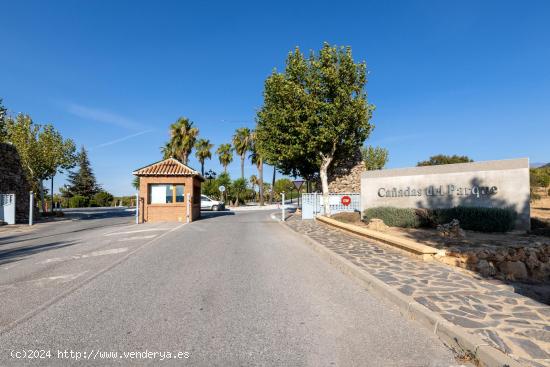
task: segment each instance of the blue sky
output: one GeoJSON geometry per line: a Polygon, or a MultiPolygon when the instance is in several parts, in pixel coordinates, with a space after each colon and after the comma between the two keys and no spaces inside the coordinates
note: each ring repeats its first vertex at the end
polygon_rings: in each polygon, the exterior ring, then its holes
{"type": "MultiPolygon", "coordinates": [[[[159,149],[168,138],[168,126],[180,116],[187,116],[199,127],[201,135],[217,145],[229,141],[235,129],[242,126],[253,127],[255,113],[262,102],[263,82],[273,68],[282,69],[287,53],[298,45],[305,51],[320,48],[323,42],[351,46],[356,61],[367,61],[370,74],[367,89],[370,101],[377,106],[372,122],[377,126],[367,143],[387,147],[390,153],[389,167],[411,166],[433,154],[467,154],[477,161],[528,156],[532,162],[550,162],[550,3],[546,1],[449,1],[265,2],[261,2],[103,1],[0,1],[2,17],[0,25],[0,95],[12,113],[28,112],[37,123],[53,123],[64,134],[90,150],[90,158],[98,180],[107,190],[118,195],[131,193],[131,170],[160,159],[159,149]]],[[[229,169],[233,177],[239,176],[239,160],[237,156],[229,169]]],[[[220,166],[215,156],[206,166],[219,172],[220,166]]],[[[190,165],[200,168],[193,156],[190,165]]],[[[246,174],[256,173],[248,164],[246,174]]]]}

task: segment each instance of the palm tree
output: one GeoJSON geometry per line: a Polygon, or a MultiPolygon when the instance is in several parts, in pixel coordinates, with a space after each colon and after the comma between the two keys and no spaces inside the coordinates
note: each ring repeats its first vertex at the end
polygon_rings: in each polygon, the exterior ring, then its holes
{"type": "Polygon", "coordinates": [[[255,189],[256,185],[258,185],[259,181],[257,176],[255,175],[251,175],[249,179],[249,181],[251,185],[252,190],[254,193],[254,200],[255,202],[257,197],[255,189]]]}
{"type": "Polygon", "coordinates": [[[254,130],[250,135],[250,149],[251,153],[250,158],[252,163],[256,165],[258,171],[258,175],[257,184],[259,188],[260,206],[264,206],[264,196],[263,191],[264,193],[263,174],[263,160],[261,156],[258,151],[256,141],[256,134],[254,130]]]}
{"type": "Polygon", "coordinates": [[[206,159],[211,159],[211,150],[213,146],[208,139],[200,139],[196,142],[195,147],[196,151],[195,154],[196,158],[197,158],[201,165],[201,173],[203,177],[204,175],[204,163],[206,159]]]}
{"type": "Polygon", "coordinates": [[[140,184],[140,180],[138,176],[134,176],[133,180],[132,181],[132,186],[137,190],[139,190],[140,184]]]}
{"type": "Polygon", "coordinates": [[[172,146],[169,141],[168,143],[167,141],[164,146],[160,148],[163,156],[163,159],[167,159],[173,157],[172,150],[172,146]]]}
{"type": "Polygon", "coordinates": [[[216,151],[217,156],[218,154],[220,164],[224,167],[224,172],[227,173],[227,167],[233,160],[233,149],[231,145],[232,144],[221,144],[216,151]]]}
{"type": "Polygon", "coordinates": [[[165,156],[168,152],[171,157],[178,159],[184,164],[188,164],[188,158],[195,144],[199,131],[197,127],[193,127],[193,122],[186,118],[180,117],[177,121],[170,126],[170,140],[162,150],[165,156]]]}
{"type": "Polygon", "coordinates": [[[238,128],[233,136],[232,142],[236,152],[240,155],[241,159],[241,178],[244,179],[244,164],[246,156],[246,152],[250,149],[251,134],[250,129],[246,128],[238,128]]]}

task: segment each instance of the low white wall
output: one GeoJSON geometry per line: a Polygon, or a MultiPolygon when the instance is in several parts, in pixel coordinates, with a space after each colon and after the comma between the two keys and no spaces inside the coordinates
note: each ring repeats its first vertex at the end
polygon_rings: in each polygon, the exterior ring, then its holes
{"type": "Polygon", "coordinates": [[[527,158],[517,159],[407,168],[371,171],[363,172],[361,179],[361,210],[368,208],[384,206],[403,208],[448,208],[459,206],[497,207],[501,208],[512,207],[518,214],[516,229],[528,230],[530,226],[530,217],[529,162],[527,158]]]}

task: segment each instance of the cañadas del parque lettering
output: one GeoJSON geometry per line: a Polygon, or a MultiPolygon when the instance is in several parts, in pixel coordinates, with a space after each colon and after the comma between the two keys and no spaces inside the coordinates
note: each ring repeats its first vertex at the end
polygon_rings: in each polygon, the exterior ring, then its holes
{"type": "Polygon", "coordinates": [[[425,188],[413,188],[409,187],[403,188],[398,188],[394,187],[390,188],[378,188],[378,197],[412,197],[425,195],[426,196],[447,196],[451,195],[462,196],[472,196],[479,198],[490,196],[497,194],[498,190],[497,186],[481,186],[461,187],[450,184],[450,185],[429,186],[425,188]]]}

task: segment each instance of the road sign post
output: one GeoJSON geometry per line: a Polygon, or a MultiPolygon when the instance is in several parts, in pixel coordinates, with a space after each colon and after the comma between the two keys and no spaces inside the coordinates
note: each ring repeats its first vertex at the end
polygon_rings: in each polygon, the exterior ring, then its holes
{"type": "Polygon", "coordinates": [[[300,196],[301,188],[304,182],[303,180],[294,180],[293,183],[298,192],[298,207],[300,207],[300,196]]]}

